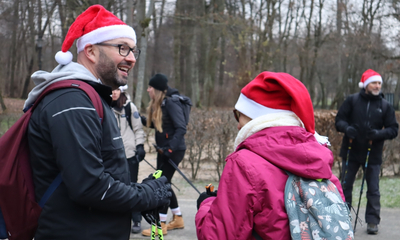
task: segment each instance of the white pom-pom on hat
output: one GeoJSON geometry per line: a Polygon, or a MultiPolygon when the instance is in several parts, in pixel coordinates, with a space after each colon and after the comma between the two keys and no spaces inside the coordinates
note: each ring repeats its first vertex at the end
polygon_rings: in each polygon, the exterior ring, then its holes
{"type": "Polygon", "coordinates": [[[364,83],[363,82],[359,82],[358,85],[360,89],[364,88],[364,83]]]}
{"type": "Polygon", "coordinates": [[[73,57],[72,53],[69,51],[66,52],[58,51],[55,56],[55,60],[60,64],[62,65],[66,65],[70,63],[72,61],[73,57]]]}

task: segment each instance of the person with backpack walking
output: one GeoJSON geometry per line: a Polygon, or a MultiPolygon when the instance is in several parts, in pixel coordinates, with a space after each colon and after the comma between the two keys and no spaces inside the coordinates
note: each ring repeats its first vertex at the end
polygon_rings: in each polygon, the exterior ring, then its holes
{"type": "MultiPolygon", "coordinates": [[[[310,227],[309,222],[290,221],[285,208],[286,202],[293,199],[285,199],[285,187],[290,173],[303,178],[312,179],[329,179],[333,184],[328,188],[311,190],[306,194],[315,194],[316,190],[325,192],[336,203],[344,200],[340,183],[336,176],[332,174],[333,155],[327,146],[328,142],[326,137],[318,135],[315,130],[314,113],[309,93],[303,83],[286,73],[262,72],[242,89],[240,95],[233,111],[237,123],[238,133],[234,143],[234,152],[227,156],[226,163],[220,179],[217,192],[202,192],[197,201],[198,212],[195,217],[196,230],[198,239],[291,239],[291,234],[302,233],[310,227]],[[295,226],[293,232],[289,231],[291,225],[295,226]],[[339,193],[332,195],[337,188],[339,193]]],[[[347,223],[342,226],[331,226],[338,227],[339,232],[345,231],[350,240],[353,234],[347,223]]],[[[319,239],[324,237],[321,232],[312,231],[313,239],[319,239]]],[[[301,211],[308,212],[308,208],[313,207],[313,202],[308,201],[301,211]]],[[[307,193],[301,192],[302,196],[307,193]]]]}
{"type": "MultiPolygon", "coordinates": [[[[184,157],[186,148],[184,136],[186,133],[186,127],[187,123],[185,117],[184,107],[179,97],[174,97],[180,95],[178,90],[168,86],[168,78],[163,74],[157,73],[150,79],[147,91],[150,97],[150,102],[147,109],[147,118],[141,115],[143,125],[155,129],[155,141],[158,148],[157,159],[157,169],[162,170],[163,176],[167,177],[169,183],[171,183],[172,178],[176,170],[169,162],[170,158],[177,167],[184,157]]],[[[170,204],[161,209],[159,214],[163,233],[165,236],[169,230],[180,229],[184,228],[184,223],[182,215],[176,195],[172,189],[172,195],[170,204]],[[174,218],[166,225],[168,208],[170,208],[174,218]]],[[[151,236],[151,229],[146,229],[142,231],[142,235],[147,236],[151,236]]]]}
{"type": "MultiPolygon", "coordinates": [[[[130,173],[131,182],[137,183],[138,178],[139,164],[145,157],[144,143],[146,135],[143,128],[138,110],[126,92],[128,86],[126,85],[112,91],[112,105],[115,116],[116,117],[119,129],[120,129],[130,173]]],[[[141,232],[141,221],[142,217],[140,212],[132,212],[132,227],[131,229],[132,233],[137,233],[141,232]]]]}
{"type": "Polygon", "coordinates": [[[126,85],[129,72],[133,68],[140,53],[136,46],[136,36],[134,30],[100,5],[93,5],[77,17],[70,27],[62,45],[61,52],[56,53],[56,60],[59,64],[52,72],[38,71],[31,76],[36,85],[30,93],[25,103],[27,109],[44,89],[58,82],[71,80],[89,84],[96,92],[103,114],[99,115],[91,99],[83,91],[71,87],[50,92],[39,102],[30,119],[28,129],[28,138],[32,171],[36,200],[39,201],[57,176],[61,176],[61,182],[52,193],[45,204],[39,217],[35,240],[50,239],[65,239],[128,240],[130,236],[132,212],[153,210],[169,203],[171,188],[165,177],[156,179],[151,175],[140,183],[131,183],[122,137],[113,112],[110,106],[112,91],[120,86],[126,85]],[[77,62],[72,62],[72,53],[68,51],[76,40],[77,54],[77,62]]]}
{"type": "Polygon", "coordinates": [[[344,133],[340,154],[342,158],[342,173],[347,172],[343,181],[343,189],[346,201],[350,209],[352,205],[352,192],[356,174],[361,165],[366,175],[365,177],[367,185],[367,203],[365,215],[365,220],[367,224],[367,232],[370,234],[377,234],[380,221],[380,203],[379,180],[380,170],[382,162],[382,152],[385,139],[392,139],[398,136],[398,124],[395,115],[394,109],[385,99],[381,92],[382,78],[380,74],[371,69],[367,69],[362,75],[359,85],[361,89],[359,93],[349,95],[340,107],[335,119],[336,131],[344,133]],[[367,169],[364,169],[368,151],[369,153],[369,159],[367,169]],[[350,145],[351,149],[347,158],[347,153],[350,145]],[[368,146],[370,141],[372,141],[372,145],[368,146]]]}

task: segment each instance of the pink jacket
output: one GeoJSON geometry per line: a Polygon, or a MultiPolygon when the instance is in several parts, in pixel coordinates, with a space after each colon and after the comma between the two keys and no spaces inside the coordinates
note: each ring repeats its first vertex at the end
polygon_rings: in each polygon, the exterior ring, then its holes
{"type": "Polygon", "coordinates": [[[219,184],[217,197],[210,197],[203,201],[195,218],[198,239],[220,240],[225,239],[255,239],[252,235],[253,228],[263,239],[291,239],[289,229],[289,223],[284,204],[284,191],[287,178],[286,170],[296,175],[312,179],[330,179],[337,187],[344,200],[344,198],[339,180],[332,174],[333,154],[327,147],[320,145],[312,134],[300,127],[285,127],[267,128],[250,136],[237,147],[236,151],[227,157],[226,164],[219,184]]]}

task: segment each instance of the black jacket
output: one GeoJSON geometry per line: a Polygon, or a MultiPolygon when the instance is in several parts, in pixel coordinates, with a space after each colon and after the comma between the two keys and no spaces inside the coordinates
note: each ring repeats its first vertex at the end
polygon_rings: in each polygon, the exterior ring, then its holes
{"type": "MultiPolygon", "coordinates": [[[[184,135],[186,134],[186,125],[185,118],[180,100],[176,97],[172,97],[172,95],[179,95],[179,91],[176,89],[168,87],[167,93],[161,105],[162,115],[162,123],[163,133],[156,130],[155,137],[156,143],[159,147],[171,149],[173,151],[186,150],[184,135]]],[[[142,122],[145,126],[147,119],[142,116],[142,122]]],[[[151,124],[150,128],[154,128],[154,124],[151,124]]]]}
{"type": "Polygon", "coordinates": [[[101,96],[104,111],[103,124],[100,120],[89,97],[82,90],[71,88],[61,89],[49,94],[42,100],[34,111],[30,120],[28,130],[28,136],[35,189],[36,200],[39,201],[57,174],[61,172],[62,182],[52,194],[44,206],[40,217],[35,239],[81,239],[128,240],[130,235],[131,212],[154,208],[155,201],[152,192],[147,185],[130,183],[129,173],[122,140],[113,111],[109,105],[111,101],[111,88],[97,83],[90,83],[101,96]]]}
{"type": "MultiPolygon", "coordinates": [[[[382,164],[382,152],[384,140],[388,139],[392,139],[396,137],[398,133],[398,124],[395,117],[395,113],[393,107],[386,101],[387,106],[383,110],[383,102],[387,100],[383,99],[383,94],[376,96],[365,93],[365,89],[363,89],[358,93],[348,96],[338,111],[335,121],[337,131],[345,133],[347,127],[352,126],[356,128],[358,135],[352,142],[349,160],[357,161],[361,163],[365,163],[368,151],[369,139],[367,139],[367,133],[369,129],[378,129],[379,131],[380,138],[372,142],[369,158],[369,164],[382,164]]],[[[340,155],[344,159],[346,159],[349,145],[349,138],[344,134],[340,155]]]]}

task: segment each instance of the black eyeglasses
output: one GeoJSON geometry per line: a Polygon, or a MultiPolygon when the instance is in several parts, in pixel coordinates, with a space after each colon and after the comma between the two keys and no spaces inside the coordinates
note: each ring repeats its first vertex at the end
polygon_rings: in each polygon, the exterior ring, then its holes
{"type": "Polygon", "coordinates": [[[237,110],[235,109],[233,110],[234,116],[237,122],[239,122],[240,114],[241,113],[237,110]]]}
{"type": "Polygon", "coordinates": [[[140,56],[141,50],[139,49],[130,48],[128,45],[124,44],[119,44],[101,43],[96,43],[95,45],[105,46],[109,46],[118,47],[119,49],[119,54],[124,57],[127,57],[129,54],[131,50],[134,55],[135,59],[139,59],[137,58],[140,56]]]}

